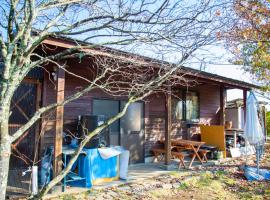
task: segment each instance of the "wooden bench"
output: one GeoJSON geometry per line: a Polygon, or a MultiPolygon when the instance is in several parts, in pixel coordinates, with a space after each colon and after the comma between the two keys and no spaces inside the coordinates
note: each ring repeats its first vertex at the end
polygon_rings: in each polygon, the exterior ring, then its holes
{"type": "MultiPolygon", "coordinates": [[[[204,149],[199,149],[198,154],[202,157],[202,161],[207,162],[208,162],[207,155],[208,151],[209,152],[211,151],[204,149]]],[[[191,167],[193,162],[196,157],[196,154],[192,152],[191,154],[190,152],[191,159],[191,163],[190,161],[189,169],[191,167]]]]}
{"type": "Polygon", "coordinates": [[[179,163],[178,169],[180,169],[181,165],[181,163],[183,167],[186,168],[184,161],[185,154],[184,154],[180,152],[171,151],[171,155],[176,158],[179,159],[180,162],[179,163]]]}
{"type": "Polygon", "coordinates": [[[202,158],[203,161],[208,162],[207,155],[208,152],[210,152],[210,150],[204,149],[200,149],[198,152],[202,158]]]}
{"type": "Polygon", "coordinates": [[[154,160],[161,161],[162,161],[166,152],[165,149],[159,148],[154,148],[150,150],[152,151],[154,156],[154,160]],[[161,157],[161,158],[158,157],[162,156],[161,157]]]}
{"type": "MultiPolygon", "coordinates": [[[[165,149],[159,148],[154,148],[150,151],[152,151],[154,155],[154,160],[161,161],[162,161],[165,155],[166,151],[165,149]],[[158,157],[162,156],[161,157],[161,158],[158,157]]],[[[171,151],[171,153],[172,157],[176,158],[180,160],[179,165],[178,169],[179,168],[180,170],[181,164],[185,169],[184,159],[185,155],[183,153],[174,151],[171,151]]]]}

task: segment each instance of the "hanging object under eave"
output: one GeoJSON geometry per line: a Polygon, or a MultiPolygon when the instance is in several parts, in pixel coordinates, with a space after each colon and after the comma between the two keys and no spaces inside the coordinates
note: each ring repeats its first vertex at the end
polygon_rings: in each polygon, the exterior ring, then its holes
{"type": "Polygon", "coordinates": [[[253,92],[251,91],[247,100],[246,105],[246,116],[244,133],[245,135],[245,139],[252,145],[263,145],[265,140],[262,128],[259,120],[258,113],[258,102],[253,92]]]}
{"type": "Polygon", "coordinates": [[[254,93],[251,91],[247,100],[246,105],[246,119],[245,124],[244,135],[246,140],[250,145],[254,145],[256,149],[256,154],[257,170],[257,174],[259,174],[259,161],[262,154],[262,150],[264,143],[264,136],[262,128],[259,120],[258,113],[258,102],[256,98],[254,93]]]}

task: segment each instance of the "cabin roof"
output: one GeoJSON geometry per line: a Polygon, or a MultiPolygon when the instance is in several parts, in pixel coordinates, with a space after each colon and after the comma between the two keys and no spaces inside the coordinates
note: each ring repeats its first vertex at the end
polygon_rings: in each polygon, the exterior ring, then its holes
{"type": "MultiPolygon", "coordinates": [[[[131,53],[116,49],[99,45],[97,45],[79,40],[67,37],[59,36],[61,37],[53,37],[49,38],[44,41],[45,44],[53,45],[65,48],[71,48],[80,45],[87,46],[92,45],[95,52],[92,53],[107,55],[111,55],[115,56],[118,55],[122,58],[128,58],[129,61],[140,62],[146,64],[153,63],[159,65],[177,65],[173,63],[156,59],[131,53]]],[[[215,74],[184,66],[180,66],[181,70],[188,75],[216,82],[226,85],[227,88],[236,88],[249,90],[254,89],[260,89],[261,86],[246,82],[230,78],[215,74]]]]}

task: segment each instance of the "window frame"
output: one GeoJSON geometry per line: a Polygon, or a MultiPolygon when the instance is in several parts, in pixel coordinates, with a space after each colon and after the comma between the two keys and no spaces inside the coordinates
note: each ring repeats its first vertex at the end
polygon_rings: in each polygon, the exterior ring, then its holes
{"type": "Polygon", "coordinates": [[[199,120],[200,118],[200,96],[198,91],[188,90],[184,90],[182,91],[183,101],[183,120],[188,121],[199,120]],[[187,94],[188,92],[195,93],[196,97],[197,95],[198,101],[198,111],[197,115],[195,119],[187,119],[187,109],[186,100],[187,94]]]}
{"type": "MultiPolygon", "coordinates": [[[[179,119],[175,118],[176,120],[187,121],[199,120],[200,118],[200,96],[198,91],[190,90],[180,90],[179,93],[181,93],[182,97],[182,119],[179,119]],[[186,119],[187,112],[186,101],[187,93],[190,92],[195,93],[198,98],[198,111],[197,118],[195,119],[186,119]]],[[[172,109],[175,111],[175,108],[172,109]]]]}

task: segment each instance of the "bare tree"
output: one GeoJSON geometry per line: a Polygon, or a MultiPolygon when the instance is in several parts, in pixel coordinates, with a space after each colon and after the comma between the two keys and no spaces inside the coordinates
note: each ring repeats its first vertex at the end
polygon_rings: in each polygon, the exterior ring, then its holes
{"type": "Polygon", "coordinates": [[[221,3],[213,1],[197,1],[193,2],[173,0],[144,0],[140,1],[128,0],[48,0],[2,0],[0,7],[1,19],[0,23],[1,33],[0,41],[3,64],[0,83],[0,112],[0,200],[5,199],[10,156],[12,143],[16,142],[42,115],[58,106],[62,106],[94,89],[100,89],[112,95],[126,96],[127,103],[121,112],[87,135],[72,158],[68,166],[45,187],[38,196],[39,199],[67,174],[83,147],[89,140],[93,136],[112,123],[123,116],[128,107],[131,103],[142,99],[158,90],[163,90],[168,86],[173,85],[175,81],[187,83],[181,71],[181,65],[186,63],[192,54],[202,47],[210,44],[216,40],[216,29],[220,30],[225,22],[225,18],[220,21],[220,16],[216,14],[226,3],[221,3]],[[31,119],[13,134],[9,134],[9,121],[11,101],[15,91],[30,71],[38,67],[44,67],[48,64],[54,65],[72,75],[87,81],[87,86],[81,90],[68,97],[61,102],[48,105],[37,110],[31,119]],[[133,50],[138,48],[140,52],[145,47],[159,53],[159,58],[168,53],[178,53],[177,65],[172,65],[168,63],[157,62],[128,54],[105,50],[100,45],[133,50]],[[94,59],[101,70],[94,68],[96,76],[90,79],[74,74],[67,69],[61,60],[65,60],[73,57],[82,57],[94,59]],[[38,49],[44,48],[43,43],[47,38],[68,37],[82,40],[70,48],[54,54],[40,54],[38,49]]]}

